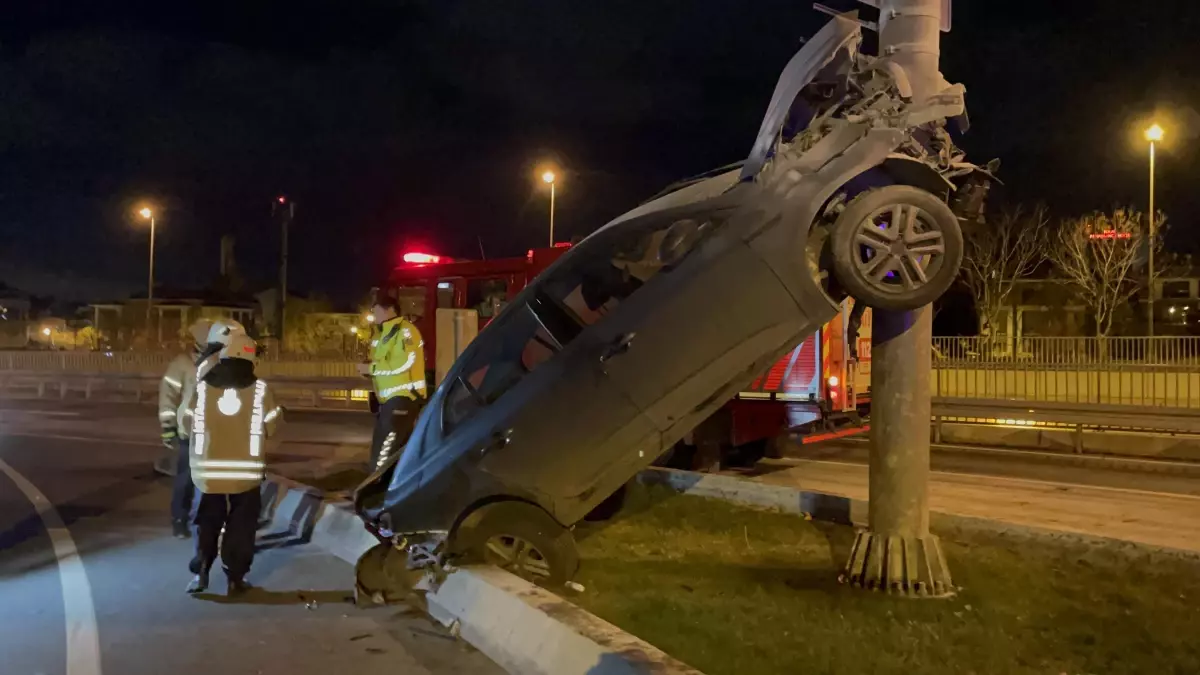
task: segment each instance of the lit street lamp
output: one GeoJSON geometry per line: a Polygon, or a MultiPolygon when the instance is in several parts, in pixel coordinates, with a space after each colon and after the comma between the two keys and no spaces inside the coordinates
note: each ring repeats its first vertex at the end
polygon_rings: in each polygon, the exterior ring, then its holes
{"type": "Polygon", "coordinates": [[[152,209],[148,207],[143,207],[137,213],[144,219],[149,220],[150,224],[150,240],[148,292],[146,312],[146,328],[147,342],[149,342],[151,319],[151,310],[153,303],[154,269],[155,227],[156,226],[155,215],[152,209]]]}
{"type": "Polygon", "coordinates": [[[1155,144],[1163,140],[1165,133],[1162,127],[1156,123],[1145,130],[1145,138],[1149,143],[1149,213],[1148,234],[1149,238],[1148,251],[1148,276],[1149,280],[1148,299],[1148,337],[1154,337],[1154,326],[1155,316],[1154,312],[1155,292],[1155,266],[1154,262],[1156,221],[1155,206],[1155,144]]]}
{"type": "Polygon", "coordinates": [[[553,170],[545,170],[541,175],[541,180],[550,186],[549,234],[549,243],[552,248],[554,245],[554,225],[556,186],[557,175],[553,170]]]}

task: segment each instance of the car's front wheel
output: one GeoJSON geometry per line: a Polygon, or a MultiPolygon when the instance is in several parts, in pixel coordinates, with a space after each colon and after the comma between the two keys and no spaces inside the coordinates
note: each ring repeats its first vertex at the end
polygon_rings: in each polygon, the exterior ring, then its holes
{"type": "Polygon", "coordinates": [[[963,258],[963,235],[958,219],[942,199],[922,189],[905,185],[892,185],[865,191],[850,202],[837,218],[831,236],[833,271],[838,282],[850,295],[872,307],[886,310],[907,311],[930,304],[944,293],[956,279],[963,258]]]}
{"type": "Polygon", "coordinates": [[[460,552],[465,561],[492,564],[529,581],[548,587],[562,586],[573,577],[579,566],[578,552],[572,534],[542,509],[529,503],[517,501],[504,501],[485,505],[465,519],[456,536],[455,548],[460,552]]]}

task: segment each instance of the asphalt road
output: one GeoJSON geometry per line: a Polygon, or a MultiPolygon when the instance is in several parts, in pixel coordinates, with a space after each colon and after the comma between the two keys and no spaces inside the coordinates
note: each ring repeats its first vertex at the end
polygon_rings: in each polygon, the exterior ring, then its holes
{"type": "MultiPolygon", "coordinates": [[[[1002,478],[1048,481],[1077,485],[1149,491],[1200,496],[1200,465],[1164,461],[1068,455],[996,448],[972,448],[961,446],[935,446],[931,452],[931,470],[940,474],[961,474],[1002,478]]],[[[835,442],[796,447],[788,452],[789,458],[867,466],[869,459],[869,444],[858,441],[835,442]]]]}
{"type": "MultiPolygon", "coordinates": [[[[1013,524],[1122,539],[1177,549],[1200,551],[1200,476],[1195,465],[1116,460],[1109,458],[1057,457],[996,449],[944,449],[932,453],[928,504],[934,512],[994,520],[1013,524]]],[[[735,472],[740,476],[757,481],[866,500],[870,494],[866,445],[843,442],[800,449],[797,455],[783,460],[764,460],[751,472],[735,472]]]]}
{"type": "MultiPolygon", "coordinates": [[[[154,417],[145,408],[86,406],[62,408],[44,403],[14,404],[0,402],[0,670],[4,675],[317,674],[341,672],[363,675],[501,673],[495,665],[423,618],[398,608],[359,610],[349,603],[354,576],[351,566],[310,546],[264,534],[250,579],[258,587],[236,602],[229,602],[219,593],[193,598],[185,594],[192,543],[170,538],[167,513],[168,485],[149,470],[154,456],[154,417]]],[[[304,436],[307,423],[317,427],[325,443],[340,443],[369,434],[355,417],[303,417],[291,433],[304,436]]],[[[224,575],[214,573],[214,590],[223,593],[224,575]]]]}

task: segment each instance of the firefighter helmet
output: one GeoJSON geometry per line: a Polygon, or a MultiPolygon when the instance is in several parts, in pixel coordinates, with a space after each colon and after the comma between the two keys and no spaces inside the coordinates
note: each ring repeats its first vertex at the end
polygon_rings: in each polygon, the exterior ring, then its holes
{"type": "Polygon", "coordinates": [[[219,356],[220,360],[233,359],[239,359],[248,361],[252,363],[256,360],[257,349],[257,345],[255,341],[243,332],[231,335],[229,341],[221,351],[219,356]]]}
{"type": "Polygon", "coordinates": [[[198,349],[202,349],[206,346],[208,336],[213,326],[213,321],[209,319],[202,319],[193,323],[188,330],[190,335],[193,339],[195,344],[198,349]]]}
{"type": "Polygon", "coordinates": [[[224,346],[229,344],[234,335],[246,335],[246,330],[239,322],[227,319],[212,322],[205,341],[207,345],[219,344],[224,346]]]}

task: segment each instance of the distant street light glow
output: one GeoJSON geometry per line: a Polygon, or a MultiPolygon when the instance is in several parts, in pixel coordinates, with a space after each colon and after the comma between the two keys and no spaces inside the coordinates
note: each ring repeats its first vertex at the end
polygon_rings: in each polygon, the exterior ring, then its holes
{"type": "Polygon", "coordinates": [[[553,184],[556,180],[556,174],[552,171],[546,170],[548,171],[543,172],[541,177],[543,181],[548,184],[553,184]]]}
{"type": "Polygon", "coordinates": [[[351,326],[348,331],[352,334],[357,335],[358,331],[358,327],[356,326],[351,326]]]}
{"type": "Polygon", "coordinates": [[[1145,137],[1147,141],[1154,142],[1160,142],[1163,140],[1165,133],[1163,128],[1159,124],[1154,124],[1145,130],[1145,137]]]}
{"type": "Polygon", "coordinates": [[[150,219],[153,215],[153,211],[148,207],[144,207],[137,212],[145,219],[150,219]]]}
{"type": "Polygon", "coordinates": [[[51,334],[52,330],[48,327],[47,327],[42,330],[42,334],[46,336],[52,335],[51,334]]]}
{"type": "Polygon", "coordinates": [[[367,314],[365,318],[367,322],[371,324],[375,323],[376,319],[376,317],[372,314],[367,314]]]}

